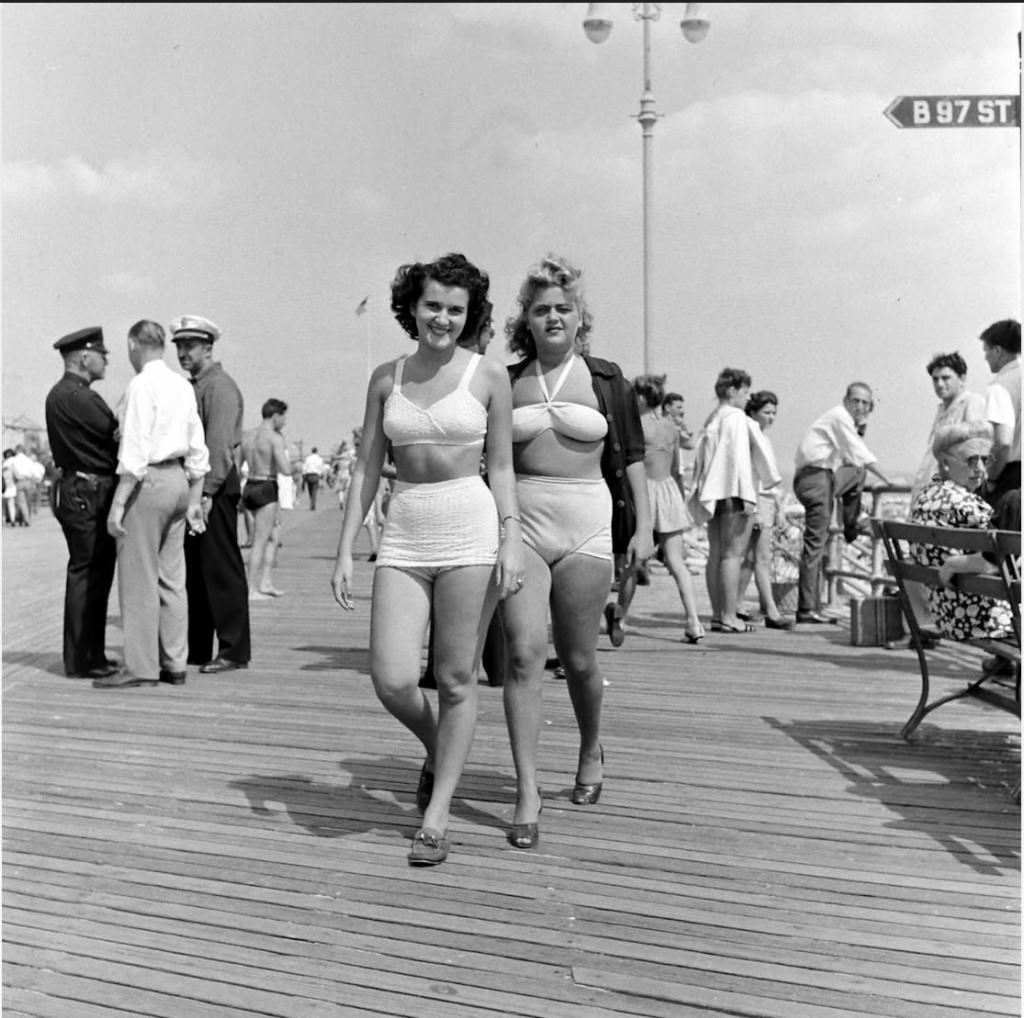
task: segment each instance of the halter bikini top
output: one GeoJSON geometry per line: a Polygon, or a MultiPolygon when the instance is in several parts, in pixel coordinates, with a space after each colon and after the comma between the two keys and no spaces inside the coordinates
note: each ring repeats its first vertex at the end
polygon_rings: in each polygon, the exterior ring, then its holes
{"type": "Polygon", "coordinates": [[[483,356],[474,353],[459,382],[457,388],[427,407],[420,407],[410,401],[401,390],[406,356],[398,359],[392,391],[385,401],[383,415],[383,431],[395,447],[422,444],[465,446],[483,444],[487,429],[487,409],[469,390],[469,383],[483,356]]]}
{"type": "Polygon", "coordinates": [[[529,441],[549,429],[561,435],[580,442],[598,441],[606,436],[608,427],[605,417],[596,409],[572,402],[558,401],[554,399],[564,384],[575,360],[575,356],[569,356],[555,384],[553,391],[549,394],[539,361],[535,362],[537,377],[546,402],[521,406],[513,409],[512,419],[513,429],[512,438],[515,443],[529,441]]]}

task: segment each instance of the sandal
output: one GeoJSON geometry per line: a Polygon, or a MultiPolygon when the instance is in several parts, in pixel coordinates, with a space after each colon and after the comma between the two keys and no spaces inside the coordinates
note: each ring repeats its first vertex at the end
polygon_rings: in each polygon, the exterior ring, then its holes
{"type": "Polygon", "coordinates": [[[684,631],[684,637],[686,642],[692,644],[697,644],[704,638],[705,632],[702,625],[698,622],[695,626],[687,626],[684,631]]]}
{"type": "MultiPolygon", "coordinates": [[[[584,784],[580,782],[577,775],[571,797],[571,801],[575,804],[583,805],[588,804],[596,804],[600,797],[603,785],[603,780],[592,784],[584,784]]],[[[600,749],[600,758],[603,769],[604,763],[603,745],[600,749]]]]}
{"type": "Polygon", "coordinates": [[[408,861],[410,865],[419,866],[431,866],[441,864],[447,857],[449,846],[449,841],[443,834],[431,828],[422,828],[413,836],[411,849],[408,855],[408,861]]]}
{"type": "Polygon", "coordinates": [[[750,633],[755,631],[756,627],[748,623],[743,623],[742,627],[735,627],[722,623],[719,631],[723,633],[736,634],[750,633]]]}
{"type": "Polygon", "coordinates": [[[715,618],[711,618],[709,623],[711,632],[721,632],[723,628],[723,624],[721,620],[715,618]]]}
{"type": "Polygon", "coordinates": [[[542,789],[538,786],[538,795],[541,799],[538,811],[538,821],[527,823],[512,823],[507,833],[507,840],[513,847],[526,850],[535,848],[539,840],[539,816],[543,809],[542,789]]]}

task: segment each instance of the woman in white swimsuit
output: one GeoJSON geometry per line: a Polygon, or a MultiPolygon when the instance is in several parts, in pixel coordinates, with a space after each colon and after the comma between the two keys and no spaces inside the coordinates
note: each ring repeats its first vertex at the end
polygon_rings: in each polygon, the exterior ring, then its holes
{"type": "Polygon", "coordinates": [[[477,715],[476,675],[489,622],[497,600],[517,593],[523,579],[522,543],[512,464],[510,386],[505,368],[457,345],[466,322],[475,322],[484,310],[489,278],[461,255],[449,254],[432,263],[401,266],[392,284],[392,312],[417,345],[416,352],[379,366],[371,376],[357,460],[352,474],[331,585],[336,600],[344,609],[352,610],[353,545],[375,495],[388,441],[392,446],[397,477],[376,562],[371,601],[370,636],[371,677],[382,704],[420,740],[426,753],[416,793],[424,824],[414,837],[408,861],[414,865],[436,865],[447,857],[450,804],[471,747],[477,715]],[[424,636],[429,621],[434,620],[434,672],[438,689],[437,718],[425,692],[418,685],[424,636]],[[485,449],[489,487],[480,475],[481,450],[485,449]]]}
{"type": "Polygon", "coordinates": [[[641,561],[653,553],[644,464],[644,442],[636,398],[617,365],[586,355],[591,317],[583,302],[579,269],[550,256],[530,271],[518,294],[519,313],[507,323],[508,348],[523,359],[511,367],[513,450],[524,542],[525,592],[500,604],[511,659],[504,686],[504,702],[517,778],[517,801],[508,840],[517,849],[536,846],[542,793],[537,780],[537,755],[541,718],[542,677],[547,648],[547,619],[550,612],[554,649],[564,669],[580,735],[580,747],[572,801],[578,804],[597,803],[603,785],[603,752],[599,737],[604,682],[595,658],[600,621],[612,578],[613,551],[641,561]]]}

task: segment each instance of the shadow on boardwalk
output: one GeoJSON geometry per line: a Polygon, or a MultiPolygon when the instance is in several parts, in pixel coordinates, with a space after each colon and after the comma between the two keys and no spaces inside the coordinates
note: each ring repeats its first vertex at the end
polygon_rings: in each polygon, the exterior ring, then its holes
{"type": "MultiPolygon", "coordinates": [[[[606,678],[604,795],[594,807],[569,802],[578,743],[565,683],[547,678],[539,765],[545,800],[538,850],[514,851],[504,837],[513,808],[514,780],[500,690],[480,685],[477,737],[453,807],[450,860],[428,872],[408,868],[405,852],[420,820],[413,799],[423,751],[379,705],[369,680],[366,644],[371,565],[358,563],[356,611],[341,612],[327,590],[340,513],[288,512],[277,580],[287,596],[252,606],[254,654],[251,670],[206,677],[191,669],[186,686],[105,692],[59,674],[64,544],[51,517],[3,539],[3,981],[5,1014],[15,1018],[499,1018],[690,1018],[719,1015],[777,1018],[986,1018],[1020,1014],[1019,807],[1008,794],[1019,773],[1019,721],[984,704],[960,701],[932,714],[909,744],[897,735],[918,696],[918,676],[911,652],[850,647],[847,626],[707,638],[696,647],[683,644],[677,597],[663,572],[637,593],[624,647],[614,651],[602,636],[599,659],[606,678]]],[[[947,683],[971,672],[972,658],[951,647],[947,683]]],[[[117,654],[122,642],[115,596],[108,615],[108,647],[117,654]]]]}
{"type": "Polygon", "coordinates": [[[887,823],[886,828],[914,830],[934,839],[956,862],[988,875],[1019,867],[1020,849],[999,825],[988,831],[972,813],[960,814],[943,807],[952,787],[958,783],[977,795],[995,792],[994,804],[1003,806],[1002,797],[1015,780],[1020,767],[1013,764],[1018,738],[1006,733],[941,728],[931,723],[921,726],[910,749],[893,741],[893,733],[881,734],[875,722],[782,722],[774,718],[765,718],[769,724],[830,765],[848,782],[847,794],[873,800],[900,818],[887,823]],[[972,763],[965,773],[961,753],[969,748],[972,763]]]}

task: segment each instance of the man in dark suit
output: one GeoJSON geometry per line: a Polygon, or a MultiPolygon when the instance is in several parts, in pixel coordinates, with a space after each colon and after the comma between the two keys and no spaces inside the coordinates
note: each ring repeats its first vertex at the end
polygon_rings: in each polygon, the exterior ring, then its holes
{"type": "Polygon", "coordinates": [[[105,375],[108,356],[101,327],[89,327],[60,338],[53,344],[64,360],[64,374],[46,396],[45,414],[49,445],[61,478],[52,487],[53,511],[62,528],[69,551],[64,608],[63,663],[68,677],[98,679],[116,673],[119,664],[106,658],[105,641],[107,606],[116,566],[116,545],[105,524],[116,485],[117,450],[117,421],[108,404],[89,386],[105,375]]]}
{"type": "Polygon", "coordinates": [[[238,542],[237,525],[241,483],[237,460],[242,437],[243,397],[236,383],[213,358],[213,346],[222,333],[216,325],[202,316],[184,315],[171,322],[169,330],[176,347],[179,363],[192,379],[209,454],[210,470],[204,477],[202,504],[206,532],[186,537],[186,583],[188,599],[188,663],[200,664],[200,673],[219,673],[247,667],[251,656],[250,624],[247,575],[238,542]],[[218,646],[214,657],[213,640],[215,632],[218,646]]]}

